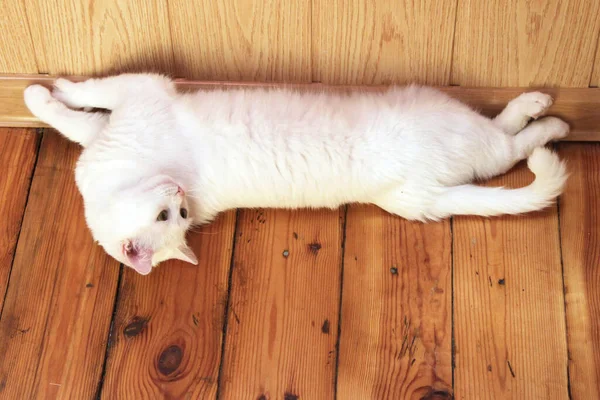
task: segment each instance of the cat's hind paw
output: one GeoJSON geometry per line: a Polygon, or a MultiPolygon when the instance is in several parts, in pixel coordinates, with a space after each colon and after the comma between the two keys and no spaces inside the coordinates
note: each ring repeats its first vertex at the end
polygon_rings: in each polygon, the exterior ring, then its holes
{"type": "Polygon", "coordinates": [[[53,98],[49,90],[45,87],[41,85],[33,85],[26,88],[24,92],[24,100],[25,104],[32,113],[39,118],[43,118],[54,107],[57,100],[53,98]]]}
{"type": "Polygon", "coordinates": [[[545,114],[548,109],[552,106],[553,100],[550,95],[539,92],[526,92],[513,100],[515,106],[517,106],[518,110],[528,117],[536,119],[545,114]]]}
{"type": "Polygon", "coordinates": [[[68,80],[64,78],[58,78],[54,83],[54,88],[52,92],[52,96],[67,106],[71,108],[82,108],[86,106],[79,101],[78,100],[78,94],[79,90],[76,83],[68,80]]]}

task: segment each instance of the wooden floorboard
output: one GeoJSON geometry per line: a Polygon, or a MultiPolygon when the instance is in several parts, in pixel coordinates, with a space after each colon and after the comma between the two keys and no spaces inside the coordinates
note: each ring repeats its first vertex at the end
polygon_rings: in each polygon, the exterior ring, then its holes
{"type": "Polygon", "coordinates": [[[342,248],[343,210],[312,211],[262,210],[241,210],[238,222],[223,370],[220,391],[223,399],[333,399],[335,374],[342,248]]]}
{"type": "Polygon", "coordinates": [[[45,131],[30,191],[0,324],[0,388],[2,397],[9,399],[58,398],[93,398],[99,384],[114,301],[118,274],[118,264],[107,256],[99,246],[95,245],[85,223],[81,198],[74,183],[73,168],[80,149],[77,145],[70,144],[53,131],[45,131]]]}
{"type": "MultiPolygon", "coordinates": [[[[552,207],[544,211],[521,216],[506,216],[498,218],[456,217],[453,224],[454,283],[455,379],[455,395],[457,399],[487,399],[520,398],[568,399],[567,358],[564,303],[560,254],[557,209],[552,207]]],[[[487,184],[492,186],[522,187],[534,178],[521,163],[515,170],[487,184]]]]}
{"type": "Polygon", "coordinates": [[[571,175],[565,192],[560,201],[560,225],[564,274],[568,336],[569,370],[572,399],[576,400],[595,399],[600,398],[600,314],[600,145],[569,144],[560,146],[560,153],[568,162],[571,175]]]}
{"type": "Polygon", "coordinates": [[[373,206],[350,206],[347,217],[341,320],[340,354],[338,378],[338,399],[378,399],[449,398],[452,392],[451,342],[451,294],[451,237],[449,221],[427,224],[411,222],[392,216],[373,206]]]}
{"type": "Polygon", "coordinates": [[[0,213],[2,220],[0,231],[0,311],[2,309],[10,272],[27,200],[34,166],[37,156],[37,149],[39,144],[40,136],[34,129],[12,128],[0,129],[0,213]]]}
{"type": "Polygon", "coordinates": [[[232,250],[235,221],[235,210],[219,216],[218,220],[189,235],[189,243],[198,256],[199,262],[197,266],[179,261],[170,261],[162,264],[148,276],[141,276],[132,269],[125,267],[119,293],[111,343],[108,353],[105,381],[102,390],[102,399],[153,399],[157,398],[180,399],[207,399],[215,397],[221,356],[224,317],[228,293],[228,276],[232,250]]]}

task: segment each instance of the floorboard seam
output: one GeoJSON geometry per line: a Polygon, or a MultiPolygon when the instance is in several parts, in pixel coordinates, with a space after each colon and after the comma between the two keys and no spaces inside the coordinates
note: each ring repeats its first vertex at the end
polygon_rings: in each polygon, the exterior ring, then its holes
{"type": "Polygon", "coordinates": [[[121,291],[121,285],[123,274],[124,268],[123,264],[120,264],[116,290],[112,313],[111,316],[111,321],[108,333],[106,348],[102,366],[100,380],[99,380],[95,398],[100,400],[102,393],[103,387],[106,375],[108,357],[109,357],[115,336],[115,320],[120,299],[121,291]]]}
{"type": "Polygon", "coordinates": [[[561,268],[562,282],[563,295],[564,311],[565,335],[567,356],[566,365],[567,386],[568,396],[569,400],[572,399],[569,364],[570,356],[569,352],[568,335],[567,305],[565,277],[564,262],[562,244],[562,239],[560,217],[560,197],[556,199],[557,215],[557,225],[559,248],[559,252],[561,268]]]}
{"type": "Polygon", "coordinates": [[[44,128],[35,128],[36,134],[40,136],[36,145],[35,158],[32,170],[31,171],[30,180],[28,188],[24,207],[20,223],[14,250],[10,266],[7,277],[7,282],[5,292],[3,298],[2,307],[0,310],[0,320],[2,319],[4,308],[6,304],[6,298],[9,290],[13,267],[16,255],[16,251],[19,243],[23,224],[29,200],[34,177],[37,166],[42,141],[44,132],[44,128]]]}
{"type": "Polygon", "coordinates": [[[342,236],[341,251],[342,251],[340,264],[340,281],[338,313],[338,325],[336,343],[335,348],[336,360],[335,364],[334,385],[334,399],[337,399],[338,378],[339,366],[339,353],[341,337],[342,306],[343,286],[344,275],[345,259],[346,231],[347,226],[348,208],[347,204],[344,208],[344,217],[342,231],[342,236]]]}
{"type": "Polygon", "coordinates": [[[236,246],[237,244],[237,236],[239,225],[240,210],[236,209],[235,223],[232,242],[232,248],[228,276],[227,297],[223,313],[223,321],[222,338],[219,367],[218,371],[216,399],[222,398],[221,397],[222,384],[225,354],[228,323],[228,317],[230,304],[232,285],[232,277],[234,266],[236,246]]]}

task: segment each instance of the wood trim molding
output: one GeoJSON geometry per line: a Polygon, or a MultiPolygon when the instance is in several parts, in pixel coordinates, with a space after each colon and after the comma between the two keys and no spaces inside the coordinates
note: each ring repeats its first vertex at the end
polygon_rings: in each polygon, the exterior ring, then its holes
{"type": "MultiPolygon", "coordinates": [[[[570,124],[572,132],[564,141],[600,141],[600,88],[544,88],[540,90],[553,96],[555,100],[549,114],[560,117],[570,124]]],[[[35,83],[51,86],[55,77],[46,75],[0,75],[0,127],[47,127],[31,114],[23,103],[23,90],[28,86],[35,83]]],[[[485,115],[492,116],[496,114],[505,106],[508,101],[523,92],[533,90],[532,88],[471,88],[453,86],[438,88],[461,100],[481,111],[485,115]]],[[[385,86],[330,86],[317,83],[307,84],[291,84],[271,83],[176,80],[177,84],[182,90],[197,89],[201,88],[208,89],[218,87],[237,87],[242,86],[249,87],[291,87],[306,90],[339,90],[343,91],[356,90],[381,91],[385,86]]],[[[85,77],[69,77],[74,80],[81,80],[85,77]]]]}

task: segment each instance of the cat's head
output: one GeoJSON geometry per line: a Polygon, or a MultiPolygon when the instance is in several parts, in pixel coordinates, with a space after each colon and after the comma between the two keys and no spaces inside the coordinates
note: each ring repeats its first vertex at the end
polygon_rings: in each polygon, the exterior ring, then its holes
{"type": "Polygon", "coordinates": [[[186,243],[185,236],[192,222],[192,211],[186,197],[185,188],[166,175],[161,175],[142,180],[130,186],[117,189],[107,197],[98,199],[84,193],[86,219],[94,237],[112,257],[143,275],[149,274],[154,266],[167,259],[178,259],[197,264],[197,259],[186,243]]]}

